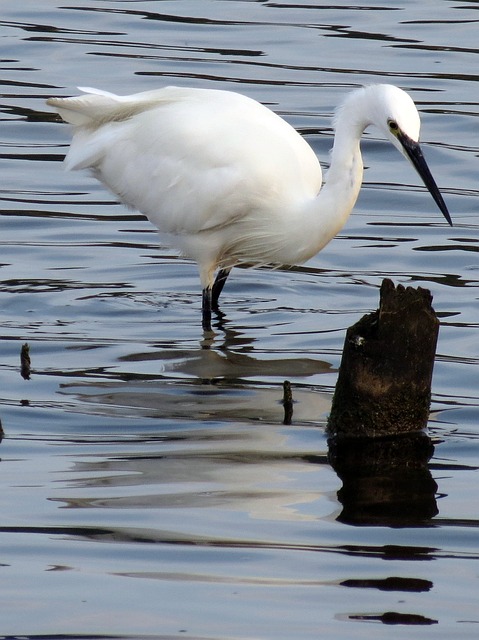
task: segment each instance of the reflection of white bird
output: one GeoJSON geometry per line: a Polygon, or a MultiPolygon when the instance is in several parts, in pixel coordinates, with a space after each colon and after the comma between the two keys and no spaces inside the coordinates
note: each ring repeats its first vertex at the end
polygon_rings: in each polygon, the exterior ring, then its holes
{"type": "Polygon", "coordinates": [[[363,167],[359,143],[361,135],[369,125],[375,125],[413,164],[448,222],[452,224],[447,208],[426,163],[418,143],[420,119],[412,99],[403,91],[393,85],[372,85],[352,92],[338,110],[335,121],[335,136],[330,166],[323,189],[320,164],[311,147],[289,124],[260,103],[237,93],[217,90],[169,87],[127,96],[120,96],[93,89],[83,89],[87,95],[63,99],[51,98],[48,102],[66,121],[74,125],[73,140],[65,161],[68,169],[88,169],[125,203],[139,210],[186,255],[197,262],[203,291],[203,329],[211,329],[211,310],[217,310],[218,299],[231,268],[241,263],[251,265],[294,265],[308,260],[324,247],[344,225],[356,201],[362,181],[363,167]]]}

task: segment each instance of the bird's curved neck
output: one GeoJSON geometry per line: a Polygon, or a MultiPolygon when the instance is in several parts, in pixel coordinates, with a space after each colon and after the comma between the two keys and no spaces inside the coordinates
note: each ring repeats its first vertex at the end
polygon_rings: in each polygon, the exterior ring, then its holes
{"type": "Polygon", "coordinates": [[[330,164],[323,187],[311,204],[310,215],[315,218],[315,226],[319,227],[321,242],[320,248],[329,242],[342,228],[349,217],[356,202],[362,182],[363,174],[363,165],[360,148],[360,137],[370,122],[366,119],[358,119],[353,105],[346,103],[337,114],[335,124],[335,135],[330,164]]]}

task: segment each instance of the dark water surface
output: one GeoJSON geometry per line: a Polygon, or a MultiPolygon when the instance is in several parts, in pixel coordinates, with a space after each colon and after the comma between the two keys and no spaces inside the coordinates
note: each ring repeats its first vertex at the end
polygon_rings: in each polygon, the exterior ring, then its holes
{"type": "Polygon", "coordinates": [[[0,139],[0,416],[6,436],[1,444],[0,593],[0,638],[159,638],[308,640],[315,638],[477,638],[479,634],[479,413],[478,54],[479,2],[465,0],[340,3],[213,0],[141,1],[2,1],[0,17],[2,97],[0,139]],[[411,92],[423,116],[423,149],[456,223],[449,229],[409,165],[372,130],[364,139],[365,181],[355,212],[338,238],[306,266],[290,270],[235,270],[223,293],[224,325],[207,346],[201,333],[199,283],[195,267],[160,242],[145,218],[124,208],[88,176],[61,170],[70,132],[45,108],[46,97],[76,94],[76,86],[95,86],[123,94],[174,84],[239,90],[271,106],[302,132],[326,165],[332,141],[331,112],[348,90],[364,82],[392,82],[411,92]],[[433,385],[429,463],[372,481],[330,466],[325,428],[346,328],[375,307],[382,278],[431,289],[441,326],[433,385]],[[283,425],[282,382],[291,380],[295,402],[292,425],[283,425]],[[29,343],[33,370],[29,381],[20,376],[20,348],[29,343]]]}

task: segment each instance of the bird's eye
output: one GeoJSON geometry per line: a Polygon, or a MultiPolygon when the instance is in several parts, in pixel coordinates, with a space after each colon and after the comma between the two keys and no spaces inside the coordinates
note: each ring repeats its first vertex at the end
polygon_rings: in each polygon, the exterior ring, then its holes
{"type": "Polygon", "coordinates": [[[390,120],[388,121],[389,127],[391,132],[396,133],[399,131],[399,127],[396,121],[392,120],[390,120]]]}

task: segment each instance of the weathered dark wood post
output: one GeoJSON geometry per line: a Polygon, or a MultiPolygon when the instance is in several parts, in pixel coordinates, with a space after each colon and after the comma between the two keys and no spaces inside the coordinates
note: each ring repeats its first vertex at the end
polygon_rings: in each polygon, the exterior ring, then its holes
{"type": "Polygon", "coordinates": [[[425,431],[429,414],[432,376],[439,325],[437,317],[431,305],[432,297],[428,290],[393,285],[387,278],[381,285],[379,310],[364,317],[347,331],[339,374],[328,425],[329,438],[329,460],[343,483],[337,497],[344,508],[337,520],[357,525],[408,526],[429,520],[437,514],[435,495],[437,486],[427,466],[435,448],[425,431]]]}
{"type": "Polygon", "coordinates": [[[439,326],[439,322],[432,306],[432,297],[428,289],[394,286],[391,280],[385,279],[381,285],[379,310],[367,315],[347,330],[343,353],[328,426],[330,434],[339,437],[374,437],[419,431],[425,427],[428,419],[431,393],[431,384],[439,326]]]}

